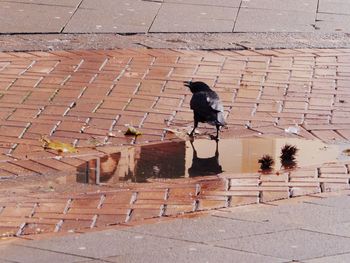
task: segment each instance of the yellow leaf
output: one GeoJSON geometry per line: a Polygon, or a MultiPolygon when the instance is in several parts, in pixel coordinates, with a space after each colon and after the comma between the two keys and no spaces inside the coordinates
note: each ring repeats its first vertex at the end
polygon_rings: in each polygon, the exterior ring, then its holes
{"type": "Polygon", "coordinates": [[[43,136],[40,140],[42,143],[42,147],[46,149],[50,149],[60,151],[58,152],[73,153],[77,153],[78,151],[75,147],[69,144],[58,141],[51,140],[43,136]]]}
{"type": "Polygon", "coordinates": [[[129,135],[138,136],[143,134],[137,130],[137,129],[132,126],[129,126],[127,130],[124,134],[125,135],[129,135]]]}

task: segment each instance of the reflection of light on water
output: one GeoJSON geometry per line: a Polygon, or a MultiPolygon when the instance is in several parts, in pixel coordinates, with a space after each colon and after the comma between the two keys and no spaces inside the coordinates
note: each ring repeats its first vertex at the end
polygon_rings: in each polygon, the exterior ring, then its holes
{"type": "MultiPolygon", "coordinates": [[[[296,146],[299,150],[296,155],[297,166],[302,167],[336,161],[343,161],[350,160],[350,157],[342,152],[346,149],[350,148],[350,144],[336,144],[328,145],[318,140],[309,140],[294,138],[243,138],[241,139],[228,139],[219,141],[219,162],[225,172],[239,173],[256,172],[259,170],[259,165],[258,161],[262,156],[267,154],[274,158],[275,164],[275,169],[281,169],[281,164],[280,159],[281,149],[284,145],[288,144],[296,146]]],[[[198,152],[208,152],[212,153],[214,148],[212,144],[205,139],[197,142],[195,140],[195,145],[198,152]]],[[[191,153],[187,153],[190,154],[186,158],[187,162],[190,163],[191,157],[191,153]]]]}
{"type": "Polygon", "coordinates": [[[87,183],[101,182],[102,183],[114,183],[122,181],[144,182],[150,179],[165,178],[194,177],[193,176],[216,174],[223,172],[221,171],[232,173],[257,173],[260,167],[258,160],[264,155],[269,154],[275,161],[274,169],[278,171],[281,167],[280,157],[281,153],[281,148],[287,144],[298,147],[298,151],[296,157],[297,166],[302,167],[330,162],[350,160],[350,156],[342,151],[350,148],[350,144],[331,145],[327,145],[320,141],[316,140],[308,140],[293,138],[243,138],[241,139],[223,139],[218,142],[202,139],[194,140],[193,144],[188,141],[172,142],[153,145],[121,148],[120,152],[108,155],[98,159],[93,159],[80,166],[77,170],[77,181],[87,183]]]}

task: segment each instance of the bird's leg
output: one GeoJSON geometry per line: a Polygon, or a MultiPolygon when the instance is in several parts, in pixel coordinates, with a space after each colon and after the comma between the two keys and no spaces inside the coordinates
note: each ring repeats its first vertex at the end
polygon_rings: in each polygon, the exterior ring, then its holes
{"type": "Polygon", "coordinates": [[[210,136],[212,140],[220,141],[219,140],[219,134],[220,126],[218,125],[216,125],[216,136],[210,135],[212,136],[210,136]]]}
{"type": "Polygon", "coordinates": [[[216,147],[215,156],[217,160],[219,156],[218,142],[218,140],[216,140],[216,147]]]}
{"type": "Polygon", "coordinates": [[[193,141],[190,141],[191,146],[193,150],[193,159],[197,159],[197,152],[193,144],[193,141]]]}
{"type": "Polygon", "coordinates": [[[190,134],[188,135],[191,137],[195,136],[194,135],[195,130],[198,126],[198,122],[195,118],[194,123],[194,127],[190,134]]]}

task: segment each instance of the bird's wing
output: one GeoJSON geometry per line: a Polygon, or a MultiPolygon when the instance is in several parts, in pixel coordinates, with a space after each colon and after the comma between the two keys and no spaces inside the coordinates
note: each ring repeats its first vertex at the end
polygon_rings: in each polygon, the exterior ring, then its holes
{"type": "Polygon", "coordinates": [[[210,106],[213,110],[219,112],[223,112],[224,110],[223,106],[217,94],[213,92],[214,93],[210,93],[208,97],[210,97],[207,99],[210,106]]]}
{"type": "Polygon", "coordinates": [[[198,92],[193,94],[190,104],[192,110],[194,111],[195,115],[206,121],[211,122],[215,124],[225,125],[224,117],[223,113],[224,109],[216,93],[200,92],[198,92]]]}
{"type": "Polygon", "coordinates": [[[194,93],[190,102],[190,105],[191,109],[197,112],[204,112],[202,113],[212,112],[213,108],[212,108],[209,96],[204,92],[196,92],[198,93],[194,93]]]}
{"type": "Polygon", "coordinates": [[[219,98],[216,93],[210,92],[200,92],[193,94],[190,104],[192,110],[200,110],[202,107],[202,109],[211,110],[217,112],[223,112],[224,109],[222,104],[219,98]]]}

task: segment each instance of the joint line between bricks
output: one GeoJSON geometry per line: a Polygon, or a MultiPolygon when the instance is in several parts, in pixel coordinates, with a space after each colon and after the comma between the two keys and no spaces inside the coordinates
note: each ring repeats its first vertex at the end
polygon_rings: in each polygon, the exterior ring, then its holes
{"type": "Polygon", "coordinates": [[[67,21],[62,27],[60,31],[60,33],[63,33],[66,27],[70,22],[74,16],[75,15],[82,4],[84,0],[81,0],[78,4],[74,10],[72,14],[67,21]]]}
{"type": "MultiPolygon", "coordinates": [[[[79,254],[70,253],[57,251],[58,250],[47,249],[31,246],[21,244],[17,244],[14,246],[20,247],[24,247],[32,249],[36,249],[37,250],[50,252],[63,255],[68,255],[76,257],[79,257],[85,259],[97,260],[101,262],[111,263],[111,261],[104,260],[100,258],[90,257],[91,256],[86,256],[79,254]]],[[[63,221],[62,219],[61,221],[63,221]]]]}
{"type": "Polygon", "coordinates": [[[150,31],[157,18],[162,7],[162,5],[160,2],[158,10],[157,11],[157,12],[152,20],[151,24],[150,25],[147,30],[147,32],[151,32],[150,31]]]}
{"type": "Polygon", "coordinates": [[[232,29],[231,33],[232,32],[234,32],[236,25],[238,17],[242,7],[242,2],[245,0],[241,0],[238,8],[237,13],[235,17],[232,29]]]}

